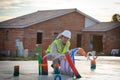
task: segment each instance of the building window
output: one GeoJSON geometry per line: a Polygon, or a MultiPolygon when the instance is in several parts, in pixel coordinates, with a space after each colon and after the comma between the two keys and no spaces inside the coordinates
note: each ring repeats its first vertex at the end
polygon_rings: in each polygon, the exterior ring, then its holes
{"type": "Polygon", "coordinates": [[[42,32],[37,32],[37,44],[42,44],[42,32]]]}

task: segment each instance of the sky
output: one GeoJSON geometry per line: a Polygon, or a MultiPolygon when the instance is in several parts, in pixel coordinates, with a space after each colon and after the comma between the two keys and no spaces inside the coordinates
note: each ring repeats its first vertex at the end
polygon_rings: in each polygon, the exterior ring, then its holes
{"type": "Polygon", "coordinates": [[[81,11],[86,14],[98,20],[99,21],[103,22],[107,22],[112,20],[112,16],[117,13],[118,14],[120,14],[120,0],[0,0],[0,22],[14,18],[24,15],[32,13],[37,11],[46,10],[64,9],[76,8],[80,11],[81,11]]]}

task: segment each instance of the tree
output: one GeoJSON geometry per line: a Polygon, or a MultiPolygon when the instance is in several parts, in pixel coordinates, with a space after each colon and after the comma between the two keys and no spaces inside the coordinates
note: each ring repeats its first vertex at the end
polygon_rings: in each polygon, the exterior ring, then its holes
{"type": "Polygon", "coordinates": [[[115,21],[120,22],[120,14],[114,14],[112,17],[112,21],[115,21]]]}

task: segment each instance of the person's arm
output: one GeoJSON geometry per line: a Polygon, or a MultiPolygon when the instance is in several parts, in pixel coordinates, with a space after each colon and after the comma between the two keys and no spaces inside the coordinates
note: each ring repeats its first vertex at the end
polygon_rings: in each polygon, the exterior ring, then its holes
{"type": "Polygon", "coordinates": [[[53,41],[52,44],[50,46],[50,53],[44,56],[45,57],[50,56],[48,55],[52,55],[53,58],[58,57],[58,55],[61,53],[58,53],[56,45],[53,41]]]}
{"type": "Polygon", "coordinates": [[[55,59],[59,58],[60,57],[64,57],[66,55],[58,53],[57,48],[55,43],[52,43],[50,47],[51,47],[51,52],[50,52],[55,59]]]}
{"type": "Polygon", "coordinates": [[[55,43],[53,42],[50,46],[51,50],[50,53],[53,54],[51,55],[55,57],[56,56],[61,53],[58,53],[57,48],[55,43]]]}
{"type": "Polygon", "coordinates": [[[43,60],[46,56],[47,57],[51,55],[53,57],[57,56],[55,55],[60,53],[57,52],[56,44],[53,42],[52,43],[49,47],[50,47],[50,52],[43,57],[43,60]]]}

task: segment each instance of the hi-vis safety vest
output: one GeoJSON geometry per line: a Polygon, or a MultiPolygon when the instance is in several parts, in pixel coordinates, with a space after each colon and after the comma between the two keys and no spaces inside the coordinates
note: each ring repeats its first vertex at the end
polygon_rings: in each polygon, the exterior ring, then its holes
{"type": "MultiPolygon", "coordinates": [[[[54,42],[56,45],[56,46],[58,53],[65,54],[63,53],[67,52],[70,46],[70,41],[67,41],[67,42],[64,47],[62,45],[60,41],[61,40],[56,39],[58,40],[54,40],[54,42]]],[[[46,51],[46,53],[50,53],[51,49],[50,51],[50,46],[49,46],[46,51]]]]}

